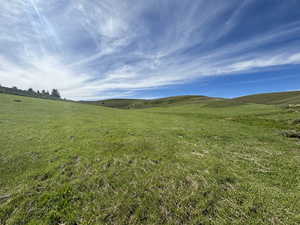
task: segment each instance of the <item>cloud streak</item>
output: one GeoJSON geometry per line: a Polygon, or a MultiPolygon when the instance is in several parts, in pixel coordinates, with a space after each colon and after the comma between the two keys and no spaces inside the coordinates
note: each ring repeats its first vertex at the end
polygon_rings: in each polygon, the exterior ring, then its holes
{"type": "Polygon", "coordinates": [[[149,89],[184,83],[210,76],[247,73],[252,71],[269,70],[279,66],[300,64],[300,17],[295,9],[300,6],[298,1],[289,0],[284,3],[273,1],[243,0],[222,1],[218,0],[207,1],[175,0],[113,0],[91,1],[51,0],[47,1],[37,0],[10,0],[0,5],[0,84],[25,88],[45,89],[58,88],[64,97],[74,99],[93,99],[136,95],[141,90],[149,89]],[[264,9],[259,11],[263,3],[264,9]]]}

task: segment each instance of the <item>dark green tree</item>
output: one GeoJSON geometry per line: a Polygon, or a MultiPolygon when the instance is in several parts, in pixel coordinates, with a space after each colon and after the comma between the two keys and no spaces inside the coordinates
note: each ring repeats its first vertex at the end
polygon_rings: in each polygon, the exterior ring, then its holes
{"type": "Polygon", "coordinates": [[[46,91],[44,90],[42,90],[41,93],[42,96],[46,96],[46,91]]]}
{"type": "Polygon", "coordinates": [[[59,91],[57,89],[53,89],[51,93],[51,96],[57,98],[61,98],[59,91]]]}
{"type": "Polygon", "coordinates": [[[36,94],[35,91],[31,88],[28,89],[28,94],[32,96],[36,94]]]}

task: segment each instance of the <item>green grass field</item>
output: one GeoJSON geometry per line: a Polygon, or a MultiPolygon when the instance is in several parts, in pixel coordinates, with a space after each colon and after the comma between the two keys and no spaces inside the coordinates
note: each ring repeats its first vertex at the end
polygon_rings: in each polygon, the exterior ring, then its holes
{"type": "Polygon", "coordinates": [[[300,132],[300,125],[297,121],[300,117],[300,113],[294,110],[269,105],[222,103],[202,103],[135,110],[123,110],[85,104],[29,98],[0,94],[0,225],[19,225],[23,224],[38,225],[99,225],[104,224],[119,225],[124,224],[181,225],[224,225],[230,224],[253,225],[300,224],[300,139],[287,137],[281,134],[287,131],[300,132]]]}

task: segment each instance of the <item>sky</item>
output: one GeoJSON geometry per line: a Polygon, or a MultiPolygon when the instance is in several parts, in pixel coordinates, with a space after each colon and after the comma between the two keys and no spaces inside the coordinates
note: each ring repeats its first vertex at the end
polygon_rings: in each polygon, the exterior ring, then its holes
{"type": "Polygon", "coordinates": [[[94,100],[112,98],[156,98],[168,96],[195,94],[222,97],[233,97],[264,92],[300,90],[300,0],[294,0],[86,0],[0,0],[0,84],[9,87],[16,86],[23,89],[48,90],[55,88],[59,90],[63,97],[75,100],[94,100]]]}

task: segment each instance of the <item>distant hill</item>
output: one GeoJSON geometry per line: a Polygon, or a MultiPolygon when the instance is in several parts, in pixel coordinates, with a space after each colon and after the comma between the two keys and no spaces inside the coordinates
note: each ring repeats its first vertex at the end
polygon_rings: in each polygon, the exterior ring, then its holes
{"type": "Polygon", "coordinates": [[[206,103],[218,101],[223,100],[222,98],[215,98],[204,96],[190,95],[186,95],[184,96],[177,96],[150,100],[142,99],[113,99],[98,101],[80,101],[83,103],[98,105],[115,108],[127,109],[134,108],[138,109],[145,108],[155,107],[172,105],[191,104],[202,103],[206,103]]]}
{"type": "Polygon", "coordinates": [[[237,106],[242,104],[251,103],[273,105],[281,105],[296,104],[300,104],[300,91],[292,91],[290,92],[285,92],[267,93],[251,95],[230,99],[209,97],[208,96],[194,95],[190,95],[178,96],[163,98],[149,100],[145,99],[112,99],[96,101],[80,101],[83,103],[98,105],[115,108],[126,109],[138,109],[156,107],[176,105],[191,104],[207,104],[208,106],[215,107],[237,106]]]}
{"type": "MultiPolygon", "coordinates": [[[[204,104],[211,107],[225,107],[238,106],[242,104],[253,103],[260,104],[285,106],[291,104],[300,104],[300,91],[292,91],[288,92],[283,92],[265,93],[245,96],[229,99],[212,97],[197,95],[188,95],[168,97],[164,98],[152,99],[111,99],[95,101],[78,101],[82,103],[97,105],[114,108],[125,109],[141,109],[155,107],[160,107],[177,105],[196,104],[204,104]]],[[[30,88],[31,89],[26,90],[22,90],[15,87],[11,88],[0,86],[0,93],[17,95],[31,97],[52,99],[57,100],[61,99],[59,94],[57,90],[53,89],[52,94],[47,91],[36,92],[30,88]]]]}
{"type": "Polygon", "coordinates": [[[269,93],[250,95],[236,98],[232,99],[232,100],[245,103],[255,103],[260,104],[279,105],[298,104],[300,104],[300,91],[292,91],[288,92],[283,92],[269,93]]]}

